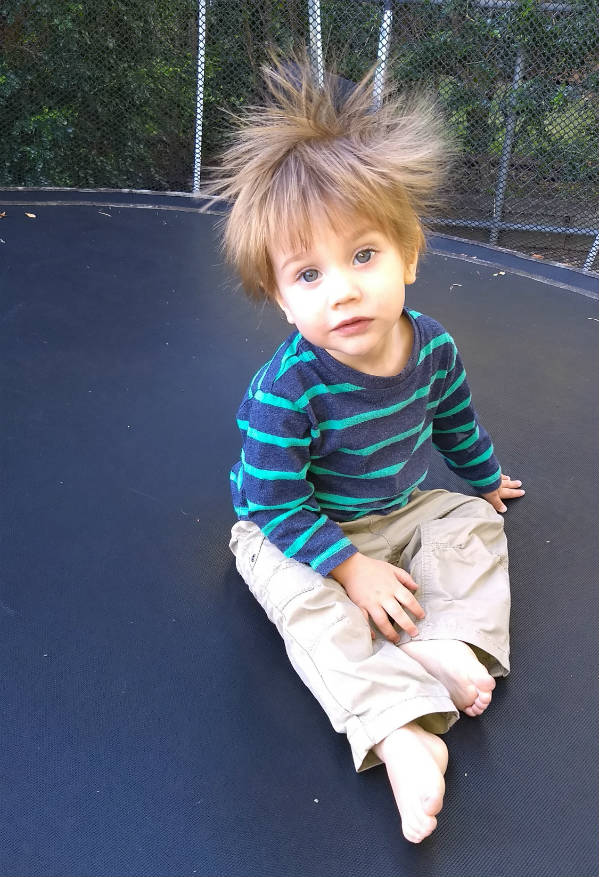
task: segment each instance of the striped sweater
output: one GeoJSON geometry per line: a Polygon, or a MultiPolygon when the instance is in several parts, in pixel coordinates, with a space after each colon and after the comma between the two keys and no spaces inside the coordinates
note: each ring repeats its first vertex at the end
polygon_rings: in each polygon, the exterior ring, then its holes
{"type": "Polygon", "coordinates": [[[296,332],[287,338],[272,357],[254,376],[238,411],[238,424],[242,437],[241,457],[230,474],[234,508],[239,519],[250,518],[287,557],[294,558],[325,575],[357,551],[337,523],[372,514],[385,514],[404,506],[415,488],[426,478],[433,445],[443,456],[447,464],[479,493],[490,492],[500,486],[500,470],[489,436],[479,423],[473,406],[464,368],[453,339],[438,322],[413,310],[405,310],[414,327],[414,343],[410,359],[401,374],[386,378],[364,374],[340,362],[296,332]]]}

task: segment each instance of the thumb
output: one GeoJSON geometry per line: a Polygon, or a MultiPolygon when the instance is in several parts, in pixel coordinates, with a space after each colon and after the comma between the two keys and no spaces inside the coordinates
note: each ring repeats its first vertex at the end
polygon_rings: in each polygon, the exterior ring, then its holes
{"type": "Polygon", "coordinates": [[[489,494],[485,497],[492,505],[497,512],[502,513],[506,512],[507,509],[500,496],[499,491],[494,491],[493,493],[489,494]]]}

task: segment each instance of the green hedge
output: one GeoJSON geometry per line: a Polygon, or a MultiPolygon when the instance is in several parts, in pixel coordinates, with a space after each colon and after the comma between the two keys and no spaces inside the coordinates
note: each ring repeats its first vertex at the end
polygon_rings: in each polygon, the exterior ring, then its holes
{"type": "MultiPolygon", "coordinates": [[[[196,93],[197,4],[191,0],[98,0],[89,3],[60,0],[5,0],[0,15],[0,185],[133,188],[191,190],[196,93]]],[[[543,189],[550,166],[557,185],[579,186],[582,210],[595,213],[589,202],[597,180],[597,38],[595,1],[577,0],[568,16],[544,12],[534,0],[521,0],[509,10],[491,12],[464,0],[452,0],[442,6],[428,2],[395,5],[391,72],[400,83],[425,82],[437,90],[468,157],[481,164],[497,162],[502,146],[517,44],[521,45],[525,59],[524,81],[518,95],[514,162],[526,167],[543,189]]],[[[307,5],[296,0],[207,0],[207,43],[204,104],[204,162],[211,161],[229,124],[223,108],[234,110],[255,97],[258,69],[270,42],[286,49],[307,41],[307,5]]],[[[376,58],[381,12],[380,3],[322,0],[322,29],[328,57],[338,56],[342,74],[355,80],[376,58]]]]}

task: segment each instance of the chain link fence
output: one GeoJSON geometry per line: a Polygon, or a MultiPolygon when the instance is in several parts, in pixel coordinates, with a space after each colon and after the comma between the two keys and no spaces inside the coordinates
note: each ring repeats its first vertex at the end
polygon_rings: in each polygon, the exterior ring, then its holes
{"type": "Polygon", "coordinates": [[[257,98],[259,70],[271,44],[285,51],[306,45],[318,76],[335,57],[340,74],[354,81],[378,60],[378,77],[394,77],[403,87],[423,82],[437,93],[463,151],[444,213],[428,219],[431,228],[592,271],[598,271],[597,207],[598,203],[597,1],[545,2],[538,0],[231,0],[3,0],[0,9],[0,187],[119,188],[192,192],[201,189],[202,171],[219,150],[231,121],[228,113],[257,98]]]}

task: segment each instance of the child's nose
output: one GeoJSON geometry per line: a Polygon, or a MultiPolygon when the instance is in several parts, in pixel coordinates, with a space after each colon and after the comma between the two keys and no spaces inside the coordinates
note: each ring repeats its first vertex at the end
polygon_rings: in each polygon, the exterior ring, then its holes
{"type": "Polygon", "coordinates": [[[352,274],[345,272],[336,272],[330,279],[331,283],[330,288],[330,301],[332,306],[334,306],[360,297],[360,288],[356,278],[352,274]]]}

